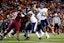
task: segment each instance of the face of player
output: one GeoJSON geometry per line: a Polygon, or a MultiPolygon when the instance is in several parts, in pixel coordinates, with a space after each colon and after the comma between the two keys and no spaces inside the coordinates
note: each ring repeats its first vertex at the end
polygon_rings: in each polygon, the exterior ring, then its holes
{"type": "Polygon", "coordinates": [[[32,15],[33,14],[28,14],[26,15],[30,18],[32,15]]]}

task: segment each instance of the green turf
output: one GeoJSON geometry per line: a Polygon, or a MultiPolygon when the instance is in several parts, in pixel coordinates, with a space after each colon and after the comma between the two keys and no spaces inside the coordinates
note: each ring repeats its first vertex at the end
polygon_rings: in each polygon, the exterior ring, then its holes
{"type": "Polygon", "coordinates": [[[16,39],[16,35],[15,34],[13,38],[9,38],[7,35],[7,38],[2,40],[1,42],[0,40],[0,43],[64,43],[64,33],[61,33],[59,36],[58,34],[54,35],[50,33],[49,32],[50,38],[48,39],[47,40],[45,34],[42,38],[42,40],[39,40],[35,34],[30,34],[30,40],[25,40],[25,36],[24,38],[23,34],[20,34],[20,37],[21,41],[17,41],[16,39]]]}

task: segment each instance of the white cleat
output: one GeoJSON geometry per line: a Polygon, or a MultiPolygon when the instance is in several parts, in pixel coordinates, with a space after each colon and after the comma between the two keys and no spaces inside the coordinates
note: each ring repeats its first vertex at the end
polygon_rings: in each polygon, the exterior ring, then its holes
{"type": "Polygon", "coordinates": [[[3,37],[6,39],[8,37],[3,37]]]}
{"type": "Polygon", "coordinates": [[[50,37],[51,36],[47,36],[46,39],[49,39],[50,37]]]}

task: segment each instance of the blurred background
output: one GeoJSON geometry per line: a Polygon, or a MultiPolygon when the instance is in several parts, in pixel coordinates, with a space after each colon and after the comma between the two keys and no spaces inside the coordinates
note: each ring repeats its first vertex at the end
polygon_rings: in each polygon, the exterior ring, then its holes
{"type": "MultiPolygon", "coordinates": [[[[54,13],[58,13],[59,18],[60,16],[61,21],[60,28],[60,32],[64,32],[64,0],[0,0],[0,28],[6,27],[7,29],[9,22],[8,22],[11,18],[10,13],[11,13],[17,10],[22,10],[24,14],[25,13],[26,14],[28,9],[34,10],[32,9],[34,4],[37,4],[37,8],[38,7],[45,5],[46,5],[46,7],[50,10],[48,11],[49,17],[48,15],[49,19],[48,17],[50,25],[52,22],[52,18],[54,17],[54,13]],[[4,26],[1,24],[4,23],[4,26]]],[[[35,10],[34,13],[36,14],[35,10]]],[[[49,30],[50,32],[52,31],[50,30],[49,30]]],[[[57,30],[56,31],[57,33],[57,30]]]]}

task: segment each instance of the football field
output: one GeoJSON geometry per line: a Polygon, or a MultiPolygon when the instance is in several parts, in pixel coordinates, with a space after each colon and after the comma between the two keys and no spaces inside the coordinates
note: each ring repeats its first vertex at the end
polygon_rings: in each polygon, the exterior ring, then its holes
{"type": "Polygon", "coordinates": [[[50,37],[51,38],[47,39],[46,38],[45,34],[42,38],[42,40],[39,40],[35,34],[30,34],[30,39],[29,40],[25,40],[24,34],[20,34],[20,39],[22,40],[18,41],[16,40],[16,36],[15,34],[13,38],[9,38],[8,35],[6,39],[5,37],[1,42],[0,40],[0,43],[64,43],[64,33],[60,33],[60,35],[56,34],[56,35],[51,34],[53,33],[49,33],[50,37]]]}

